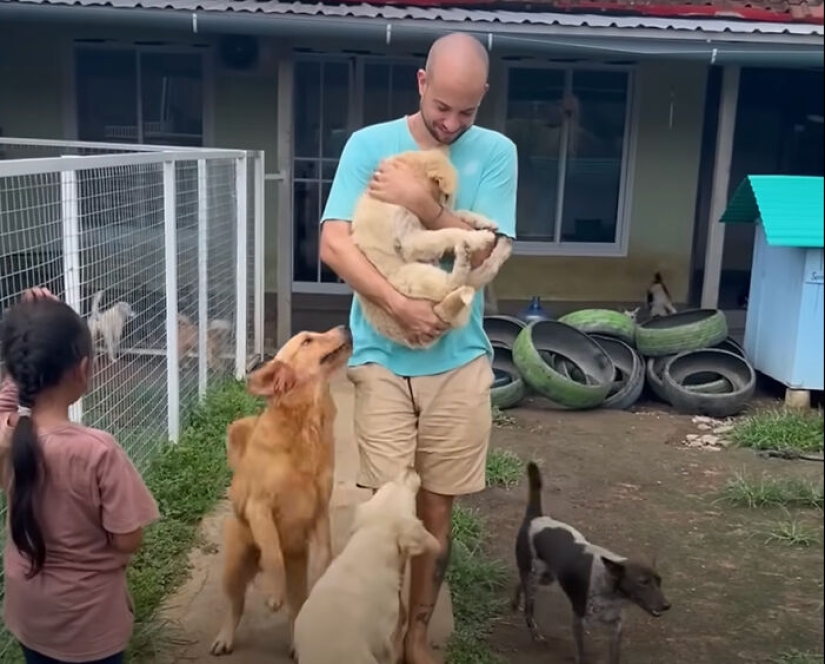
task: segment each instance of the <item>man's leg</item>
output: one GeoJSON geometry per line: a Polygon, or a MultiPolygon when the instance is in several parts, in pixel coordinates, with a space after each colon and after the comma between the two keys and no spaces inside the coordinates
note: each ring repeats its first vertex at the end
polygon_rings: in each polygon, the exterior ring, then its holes
{"type": "Polygon", "coordinates": [[[454,497],[484,490],[486,477],[486,457],[492,423],[490,392],[493,376],[488,358],[484,356],[454,371],[439,375],[412,379],[413,395],[419,414],[417,465],[423,481],[418,501],[419,516],[427,529],[441,542],[441,552],[436,556],[420,556],[413,559],[411,566],[410,603],[410,621],[405,646],[407,664],[431,664],[435,662],[429,645],[428,628],[449,563],[452,550],[451,528],[454,497]]]}

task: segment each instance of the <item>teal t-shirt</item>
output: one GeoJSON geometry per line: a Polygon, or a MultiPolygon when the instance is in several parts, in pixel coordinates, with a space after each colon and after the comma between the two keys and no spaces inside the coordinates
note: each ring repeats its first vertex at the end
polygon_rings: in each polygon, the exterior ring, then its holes
{"type": "MultiPolygon", "coordinates": [[[[455,210],[471,210],[496,222],[500,234],[515,238],[515,221],[517,178],[517,156],[515,144],[503,134],[474,125],[450,147],[450,159],[460,175],[455,210]]],[[[486,353],[492,356],[492,348],[483,328],[483,293],[479,291],[474,299],[470,322],[462,328],[445,332],[434,345],[425,349],[411,349],[379,335],[365,319],[357,297],[353,299],[349,323],[352,332],[354,349],[348,365],[355,366],[375,362],[399,376],[434,375],[457,368],[486,353]]],[[[357,200],[362,195],[379,163],[384,159],[402,152],[419,149],[408,129],[407,118],[402,118],[366,127],[353,133],[343,149],[321,221],[332,220],[351,221],[357,200]]]]}

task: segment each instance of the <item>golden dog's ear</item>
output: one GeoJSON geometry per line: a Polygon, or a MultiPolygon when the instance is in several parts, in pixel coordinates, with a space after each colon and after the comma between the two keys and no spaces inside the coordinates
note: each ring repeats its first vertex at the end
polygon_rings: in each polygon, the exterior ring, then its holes
{"type": "Polygon", "coordinates": [[[297,376],[291,366],[276,359],[250,375],[247,388],[250,394],[257,396],[263,396],[267,397],[283,395],[294,387],[297,381],[297,376]]]}
{"type": "Polygon", "coordinates": [[[398,547],[409,556],[414,557],[426,553],[437,554],[441,548],[437,539],[427,530],[419,519],[414,517],[408,517],[399,523],[398,536],[398,547]]]}

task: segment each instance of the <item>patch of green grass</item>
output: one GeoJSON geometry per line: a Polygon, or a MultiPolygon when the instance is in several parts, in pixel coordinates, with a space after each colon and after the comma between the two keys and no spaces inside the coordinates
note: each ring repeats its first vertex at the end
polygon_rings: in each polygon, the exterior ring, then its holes
{"type": "Polygon", "coordinates": [[[758,479],[750,479],[742,473],[738,473],[728,481],[722,493],[722,499],[732,504],[744,506],[749,508],[772,507],[792,507],[823,508],[823,485],[809,480],[794,478],[771,478],[764,474],[758,479]]]}
{"type": "Polygon", "coordinates": [[[804,523],[796,516],[792,515],[785,509],[785,518],[773,524],[767,529],[761,533],[765,539],[765,544],[780,544],[788,546],[809,547],[818,543],[820,538],[818,530],[804,523]]]}
{"type": "Polygon", "coordinates": [[[793,650],[781,654],[773,660],[773,664],[822,664],[825,660],[822,654],[817,654],[810,652],[804,652],[793,650]]]}
{"type": "Polygon", "coordinates": [[[508,489],[513,487],[519,483],[525,475],[525,465],[517,454],[509,450],[497,448],[489,450],[486,463],[487,469],[487,485],[490,487],[494,486],[508,489]]]}
{"type": "Polygon", "coordinates": [[[766,450],[795,451],[805,453],[822,453],[825,436],[823,410],[781,408],[761,409],[735,423],[729,435],[732,442],[740,446],[762,451],[766,450]]]}
{"type": "Polygon", "coordinates": [[[502,660],[489,649],[487,642],[492,622],[502,611],[505,603],[501,596],[506,580],[506,573],[502,564],[487,557],[483,551],[484,529],[482,520],[476,511],[456,505],[453,518],[453,547],[451,564],[448,570],[447,578],[452,594],[455,629],[448,645],[447,664],[499,664],[502,660]]]}

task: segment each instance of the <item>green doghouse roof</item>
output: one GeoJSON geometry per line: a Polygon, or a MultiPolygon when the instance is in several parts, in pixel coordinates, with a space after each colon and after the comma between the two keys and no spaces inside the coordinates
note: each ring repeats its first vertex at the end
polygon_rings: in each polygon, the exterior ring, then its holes
{"type": "Polygon", "coordinates": [[[810,247],[823,247],[824,241],[825,215],[823,203],[823,178],[804,176],[754,176],[747,176],[735,191],[721,219],[721,223],[754,223],[761,220],[768,244],[775,246],[810,247]]]}

